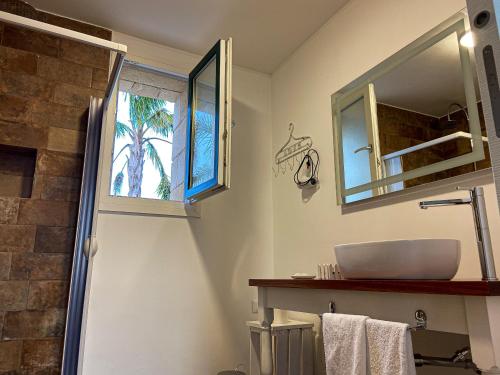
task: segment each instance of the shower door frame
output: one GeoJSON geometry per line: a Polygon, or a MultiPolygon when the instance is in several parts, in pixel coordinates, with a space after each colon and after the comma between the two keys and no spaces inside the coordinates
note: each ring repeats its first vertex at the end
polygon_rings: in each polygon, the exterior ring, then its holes
{"type": "Polygon", "coordinates": [[[89,126],[87,130],[87,136],[78,216],[69,294],[61,371],[62,375],[76,375],[81,372],[81,349],[84,337],[81,337],[82,329],[82,318],[85,313],[88,296],[89,274],[89,262],[97,249],[94,239],[95,235],[97,214],[96,210],[98,195],[96,191],[98,186],[97,171],[101,153],[101,133],[103,121],[103,115],[107,110],[113,91],[117,84],[120,72],[127,53],[127,46],[125,45],[64,28],[6,12],[0,10],[0,21],[16,26],[93,46],[110,51],[114,56],[113,65],[103,100],[90,97],[91,103],[89,110],[89,126]]]}

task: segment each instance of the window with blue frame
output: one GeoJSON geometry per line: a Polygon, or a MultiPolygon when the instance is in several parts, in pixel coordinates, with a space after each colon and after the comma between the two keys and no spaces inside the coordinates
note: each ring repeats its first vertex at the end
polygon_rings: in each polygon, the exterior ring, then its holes
{"type": "Polygon", "coordinates": [[[216,133],[216,115],[217,97],[216,93],[217,87],[216,66],[214,57],[197,76],[194,81],[192,108],[193,108],[192,131],[192,148],[191,187],[196,187],[213,179],[215,174],[215,165],[216,157],[215,153],[216,133]]]}
{"type": "Polygon", "coordinates": [[[181,201],[186,202],[197,201],[229,188],[231,125],[231,41],[220,40],[190,73],[188,80],[130,61],[126,62],[121,73],[116,103],[113,150],[109,186],[109,195],[115,197],[181,201]]]}
{"type": "Polygon", "coordinates": [[[200,62],[190,74],[188,86],[188,119],[186,145],[185,199],[193,202],[229,188],[230,161],[231,103],[231,41],[220,40],[200,62]]]}

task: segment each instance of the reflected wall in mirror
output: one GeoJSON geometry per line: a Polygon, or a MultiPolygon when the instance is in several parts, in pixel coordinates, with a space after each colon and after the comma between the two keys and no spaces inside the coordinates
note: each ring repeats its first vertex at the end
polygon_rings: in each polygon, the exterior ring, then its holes
{"type": "Polygon", "coordinates": [[[338,202],[342,204],[349,203],[491,167],[472,48],[459,42],[469,29],[466,13],[460,13],[432,30],[332,96],[332,107],[335,143],[338,202]]]}

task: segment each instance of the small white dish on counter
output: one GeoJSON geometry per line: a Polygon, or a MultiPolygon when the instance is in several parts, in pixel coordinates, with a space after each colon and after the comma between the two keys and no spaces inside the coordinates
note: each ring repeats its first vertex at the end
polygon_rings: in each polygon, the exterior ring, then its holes
{"type": "Polygon", "coordinates": [[[305,273],[296,273],[291,276],[292,279],[298,279],[311,280],[316,278],[316,276],[307,274],[305,273]]]}

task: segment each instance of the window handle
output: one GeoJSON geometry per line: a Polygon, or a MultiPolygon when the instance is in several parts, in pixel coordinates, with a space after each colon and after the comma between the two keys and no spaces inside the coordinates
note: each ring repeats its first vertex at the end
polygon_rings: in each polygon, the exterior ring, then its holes
{"type": "Polygon", "coordinates": [[[359,148],[353,151],[354,154],[358,153],[362,151],[369,151],[370,153],[373,152],[373,147],[370,143],[369,145],[359,148]]]}

